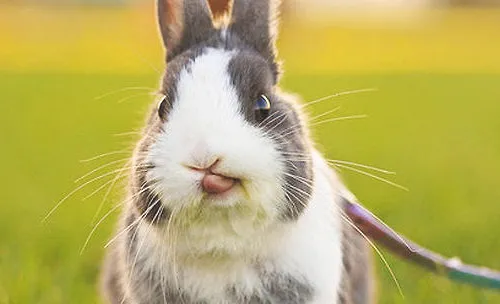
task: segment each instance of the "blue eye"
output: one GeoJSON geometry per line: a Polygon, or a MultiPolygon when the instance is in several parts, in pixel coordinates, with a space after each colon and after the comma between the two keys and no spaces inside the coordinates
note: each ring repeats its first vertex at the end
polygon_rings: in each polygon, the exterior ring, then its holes
{"type": "Polygon", "coordinates": [[[264,95],[260,95],[256,100],[254,109],[255,111],[255,118],[258,122],[262,122],[269,115],[270,107],[271,109],[271,104],[268,98],[264,95]]]}
{"type": "Polygon", "coordinates": [[[256,102],[255,107],[256,110],[270,110],[271,105],[269,99],[264,95],[260,95],[256,102]]]}

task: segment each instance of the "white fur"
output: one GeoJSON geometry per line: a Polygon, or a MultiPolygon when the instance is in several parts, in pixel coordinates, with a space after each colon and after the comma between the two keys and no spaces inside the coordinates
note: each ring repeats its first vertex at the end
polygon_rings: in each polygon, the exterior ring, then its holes
{"type": "Polygon", "coordinates": [[[209,299],[211,303],[227,303],[224,297],[228,286],[236,285],[243,290],[254,292],[263,289],[251,262],[258,260],[265,261],[263,267],[280,272],[304,276],[319,293],[312,303],[336,303],[342,263],[340,219],[336,203],[340,186],[320,155],[314,151],[313,160],[314,188],[310,202],[298,220],[286,224],[276,219],[286,205],[280,178],[284,169],[284,163],[274,143],[257,128],[246,122],[240,112],[237,92],[231,83],[227,68],[233,52],[211,49],[203,55],[197,58],[190,68],[182,71],[177,88],[177,97],[161,135],[150,151],[149,159],[158,167],[149,174],[148,178],[161,180],[156,191],[161,195],[163,204],[173,211],[172,222],[156,230],[146,223],[141,223],[139,239],[144,241],[139,258],[147,260],[146,268],[164,269],[165,280],[176,283],[196,297],[209,299]],[[243,184],[216,201],[205,196],[200,187],[201,173],[191,170],[186,166],[207,167],[218,157],[220,161],[216,169],[220,173],[241,179],[243,184]],[[202,210],[205,220],[197,222],[181,211],[185,209],[202,210]]]}

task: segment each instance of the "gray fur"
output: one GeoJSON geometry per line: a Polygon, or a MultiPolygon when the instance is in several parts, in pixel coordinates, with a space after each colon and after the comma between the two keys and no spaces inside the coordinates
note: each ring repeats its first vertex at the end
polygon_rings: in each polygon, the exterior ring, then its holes
{"type": "MultiPolygon", "coordinates": [[[[299,278],[295,278],[291,276],[283,275],[275,273],[272,273],[267,276],[268,291],[271,296],[271,303],[282,304],[297,304],[306,303],[312,299],[314,294],[314,291],[310,285],[306,282],[299,278]]],[[[262,303],[266,303],[264,300],[262,303]]]]}
{"type": "MultiPolygon", "coordinates": [[[[114,304],[122,304],[121,302],[124,297],[124,289],[122,285],[123,272],[120,267],[119,262],[118,252],[114,247],[112,250],[108,250],[107,255],[105,259],[104,266],[101,273],[101,291],[107,303],[114,304]]],[[[123,302],[123,304],[127,304],[127,302],[123,302]]]]}
{"type": "MultiPolygon", "coordinates": [[[[149,163],[144,160],[146,152],[155,140],[156,136],[160,131],[160,125],[156,124],[149,126],[145,131],[142,138],[138,144],[132,163],[132,177],[129,184],[130,193],[130,197],[133,197],[132,205],[136,208],[134,211],[143,216],[145,220],[158,224],[163,222],[169,217],[170,213],[161,202],[161,197],[154,193],[150,187],[150,182],[146,181],[146,177],[147,171],[154,168],[155,164],[149,163]]],[[[149,120],[152,121],[151,117],[149,120]]]]}
{"type": "Polygon", "coordinates": [[[233,288],[229,290],[229,294],[231,297],[233,303],[252,304],[302,304],[306,303],[312,299],[314,291],[310,285],[301,278],[295,278],[286,274],[281,274],[273,272],[269,273],[261,273],[261,280],[266,287],[265,294],[244,294],[238,293],[237,289],[233,288]]]}

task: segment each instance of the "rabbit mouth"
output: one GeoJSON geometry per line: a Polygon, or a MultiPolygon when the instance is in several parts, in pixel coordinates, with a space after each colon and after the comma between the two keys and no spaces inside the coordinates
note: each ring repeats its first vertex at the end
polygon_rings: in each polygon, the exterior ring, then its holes
{"type": "Polygon", "coordinates": [[[222,195],[227,192],[231,190],[238,183],[238,179],[210,172],[207,172],[203,177],[201,181],[201,186],[204,192],[210,195],[222,195]]]}
{"type": "Polygon", "coordinates": [[[219,172],[216,167],[219,161],[217,159],[214,163],[205,168],[197,166],[189,165],[183,165],[188,169],[195,172],[195,174],[201,175],[201,180],[200,178],[199,183],[201,190],[205,196],[214,197],[224,197],[228,195],[235,188],[241,183],[241,179],[224,172],[219,172]]]}

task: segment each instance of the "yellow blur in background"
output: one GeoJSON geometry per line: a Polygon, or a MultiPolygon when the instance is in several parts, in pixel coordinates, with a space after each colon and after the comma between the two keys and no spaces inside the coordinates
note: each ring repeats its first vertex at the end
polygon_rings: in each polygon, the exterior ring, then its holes
{"type": "MultiPolygon", "coordinates": [[[[309,114],[316,116],[341,105],[340,115],[368,114],[368,119],[319,124],[313,128],[314,139],[328,158],[379,166],[399,173],[379,176],[410,188],[406,192],[344,167],[340,173],[350,188],[370,210],[408,237],[447,256],[460,256],[466,262],[500,269],[500,220],[500,9],[493,1],[325,1],[285,0],[279,44],[280,57],[284,60],[285,74],[282,83],[285,88],[302,96],[305,101],[344,91],[373,88],[377,91],[342,96],[316,105],[309,114]]],[[[72,2],[0,1],[0,215],[0,303],[99,303],[96,285],[104,246],[112,233],[117,215],[112,208],[124,198],[125,179],[112,183],[115,173],[128,159],[164,68],[164,54],[157,31],[153,1],[72,2]],[[71,194],[45,224],[40,221],[67,193],[71,194]],[[74,179],[92,173],[75,184],[74,179]]],[[[414,267],[385,253],[404,294],[399,293],[396,283],[375,254],[379,303],[500,303],[499,293],[457,284],[414,267]]]]}
{"type": "MultiPolygon", "coordinates": [[[[430,71],[441,72],[500,72],[500,41],[498,31],[500,27],[500,9],[460,7],[451,9],[435,8],[414,10],[408,9],[332,9],[330,13],[324,11],[292,9],[285,15],[280,47],[282,57],[286,58],[299,54],[300,58],[286,61],[286,67],[294,72],[305,73],[430,71]]],[[[50,6],[2,6],[0,13],[0,26],[3,46],[0,50],[0,65],[4,71],[39,71],[129,73],[149,73],[152,65],[159,67],[163,54],[157,32],[152,5],[108,6],[50,6]]]]}

